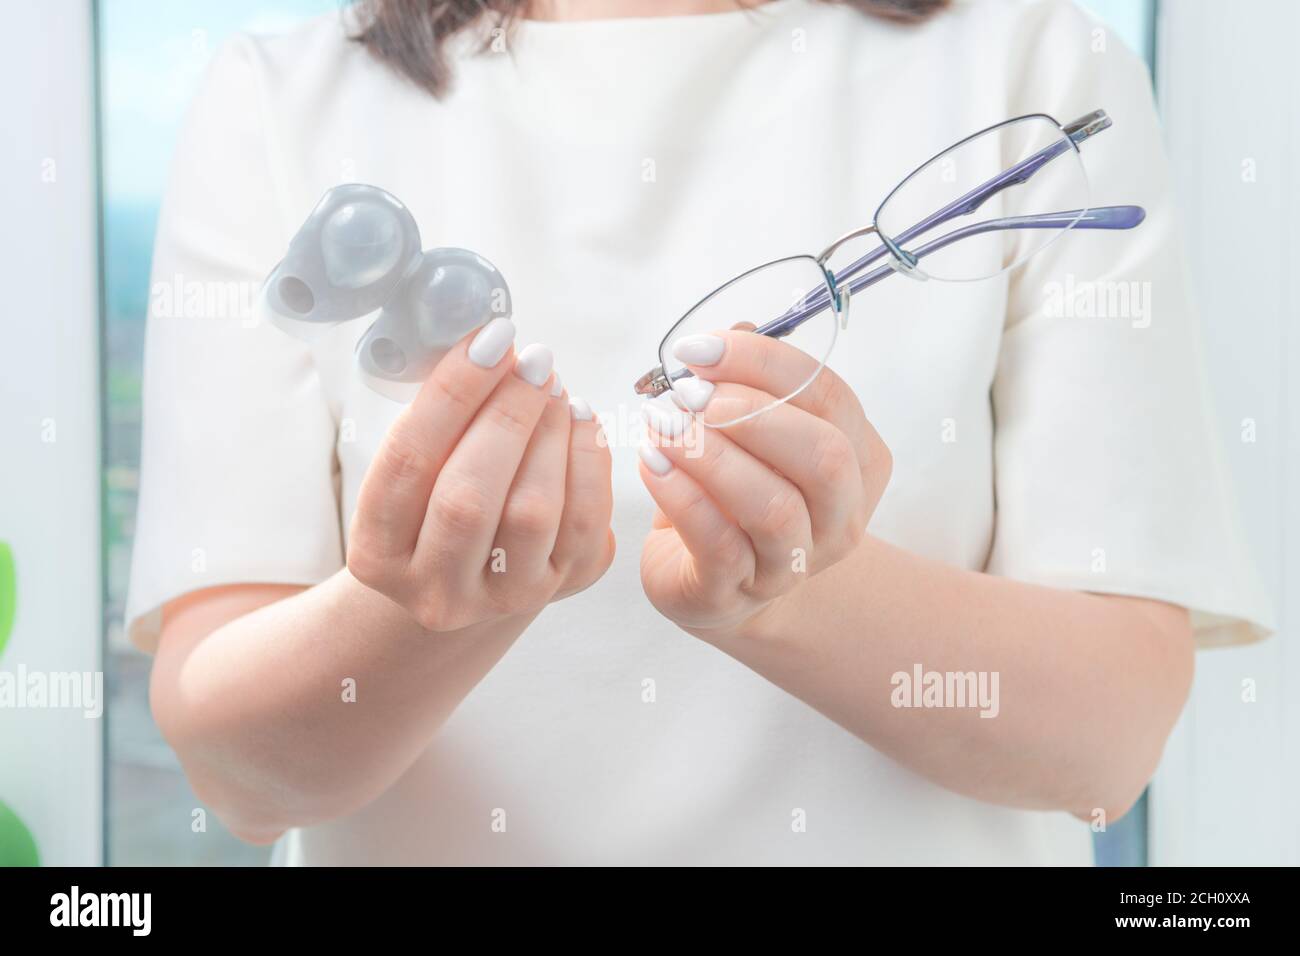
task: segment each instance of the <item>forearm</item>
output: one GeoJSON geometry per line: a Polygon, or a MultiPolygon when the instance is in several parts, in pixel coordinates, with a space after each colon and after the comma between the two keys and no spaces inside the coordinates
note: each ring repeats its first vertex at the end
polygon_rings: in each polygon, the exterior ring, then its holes
{"type": "Polygon", "coordinates": [[[1046,588],[959,569],[905,552],[868,537],[853,554],[775,603],[744,634],[700,635],[903,764],[948,788],[983,800],[1021,807],[1066,810],[1085,817],[1100,807],[1113,819],[1135,801],[1157,763],[1166,738],[1184,703],[1192,673],[1192,644],[1185,611],[1153,602],[1046,588]],[[981,717],[981,707],[896,707],[894,675],[902,671],[911,680],[918,664],[924,672],[984,674],[987,688],[997,674],[997,716],[981,717]]]}
{"type": "Polygon", "coordinates": [[[404,610],[342,571],[321,584],[262,607],[212,629],[202,619],[212,605],[182,606],[166,624],[153,674],[151,693],[155,717],[178,754],[197,793],[242,837],[261,843],[291,826],[319,822],[355,810],[382,792],[410,766],[439,726],[512,644],[531,618],[515,618],[453,632],[431,633],[419,627],[404,610]]]}

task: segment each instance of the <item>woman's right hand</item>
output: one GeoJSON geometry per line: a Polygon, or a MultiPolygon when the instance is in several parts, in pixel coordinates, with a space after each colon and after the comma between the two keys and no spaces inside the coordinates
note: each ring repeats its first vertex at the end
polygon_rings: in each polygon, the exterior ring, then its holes
{"type": "Polygon", "coordinates": [[[613,559],[611,457],[588,405],[579,399],[567,402],[548,348],[533,344],[514,354],[512,321],[501,316],[460,342],[441,360],[411,405],[395,420],[364,477],[349,534],[346,566],[355,579],[400,605],[427,631],[450,631],[511,616],[534,614],[554,599],[578,592],[599,579],[613,559]]]}

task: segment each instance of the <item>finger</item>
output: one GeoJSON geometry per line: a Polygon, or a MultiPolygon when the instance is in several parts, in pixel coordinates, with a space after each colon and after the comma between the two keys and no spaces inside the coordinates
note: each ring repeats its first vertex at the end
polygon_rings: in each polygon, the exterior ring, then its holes
{"type": "Polygon", "coordinates": [[[476,575],[486,562],[509,488],[549,397],[547,391],[553,360],[552,352],[542,345],[531,345],[518,352],[512,373],[505,375],[468,426],[437,477],[427,509],[418,547],[445,555],[454,566],[476,575]]]}
{"type": "Polygon", "coordinates": [[[548,564],[559,527],[565,494],[570,431],[570,409],[558,376],[552,375],[548,401],[527,446],[506,498],[493,546],[491,562],[486,570],[490,585],[511,580],[511,572],[522,572],[528,581],[534,580],[542,570],[549,570],[548,564]],[[496,560],[497,550],[505,560],[500,566],[496,560]],[[504,577],[496,571],[505,568],[504,577]]]}
{"type": "Polygon", "coordinates": [[[798,487],[733,442],[719,429],[702,427],[671,402],[662,399],[642,406],[647,425],[665,457],[697,481],[713,500],[746,532],[759,559],[755,585],[758,589],[781,588],[793,573],[795,548],[807,554],[812,546],[811,520],[798,487]]]}
{"type": "MultiPolygon", "coordinates": [[[[684,337],[673,344],[674,357],[688,365],[696,377],[709,382],[730,382],[749,386],[779,397],[788,397],[789,403],[833,424],[847,435],[857,450],[865,454],[868,446],[868,436],[860,403],[851,388],[831,370],[820,366],[818,360],[799,349],[776,338],[737,330],[684,337]]],[[[690,377],[678,381],[673,390],[689,395],[690,377]]]]}
{"type": "Polygon", "coordinates": [[[483,403],[509,371],[515,327],[509,318],[499,317],[460,341],[436,366],[410,406],[404,409],[390,428],[359,490],[357,513],[366,516],[366,533],[375,535],[372,544],[384,554],[409,554],[415,547],[434,484],[445,461],[483,403]]]}
{"type": "Polygon", "coordinates": [[[847,525],[864,517],[863,475],[855,449],[845,434],[829,422],[788,403],[774,404],[772,395],[747,386],[698,380],[692,391],[692,409],[705,423],[736,422],[725,429],[725,437],[791,481],[798,489],[809,512],[814,543],[839,535],[847,525]],[[759,409],[766,409],[762,416],[746,418],[759,409]]]}
{"type": "Polygon", "coordinates": [[[563,510],[551,561],[559,572],[566,576],[564,589],[586,586],[607,567],[613,556],[613,538],[609,529],[612,512],[611,455],[591,408],[584,400],[575,397],[570,403],[571,424],[563,510]]]}
{"type": "MultiPolygon", "coordinates": [[[[674,464],[653,441],[646,439],[638,449],[641,460],[639,468],[642,480],[658,507],[693,559],[692,575],[705,589],[724,582],[743,587],[752,584],[757,570],[757,558],[749,538],[722,510],[696,480],[674,464]]],[[[656,533],[667,530],[656,526],[656,533]]]]}

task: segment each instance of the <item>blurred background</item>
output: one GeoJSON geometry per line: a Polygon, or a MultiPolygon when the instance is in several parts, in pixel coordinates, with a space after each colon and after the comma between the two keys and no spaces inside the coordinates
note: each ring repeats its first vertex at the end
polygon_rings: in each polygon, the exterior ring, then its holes
{"type": "Polygon", "coordinates": [[[109,864],[254,863],[269,859],[269,849],[246,846],[228,835],[214,819],[209,840],[194,841],[188,827],[174,826],[177,814],[187,822],[192,808],[198,806],[171,751],[159,735],[149,711],[147,690],[150,658],[134,649],[122,633],[136,503],[139,454],[141,361],[155,227],[169,169],[172,147],[187,106],[214,51],[233,32],[278,33],[304,18],[339,11],[336,0],[98,0],[96,35],[101,133],[104,313],[104,446],[106,682],[111,695],[108,746],[107,854],[109,864]]]}
{"type": "MultiPolygon", "coordinates": [[[[212,54],[233,31],[278,32],[306,17],[337,14],[340,0],[70,0],[5,2],[4,113],[6,205],[39,226],[6,237],[0,264],[43,285],[5,316],[6,366],[21,358],[27,373],[5,377],[0,540],[12,554],[14,637],[0,666],[103,668],[107,698],[104,718],[92,722],[49,713],[0,713],[0,852],[5,803],[47,863],[242,864],[265,862],[270,851],[238,843],[212,816],[195,832],[196,799],[148,712],[149,659],[132,648],[121,631],[137,491],[142,351],[154,231],[179,122],[212,54]],[[50,395],[41,383],[73,376],[82,393],[50,395]],[[24,95],[34,82],[47,85],[40,106],[24,95]]],[[[1296,247],[1285,217],[1300,215],[1293,171],[1299,165],[1300,74],[1289,46],[1300,19],[1291,0],[1244,0],[1229,7],[1209,0],[1086,0],[1082,4],[1146,59],[1155,83],[1188,223],[1189,257],[1198,279],[1221,436],[1242,494],[1248,534],[1280,612],[1281,633],[1258,647],[1201,653],[1194,695],[1151,791],[1134,812],[1096,837],[1099,864],[1300,863],[1300,830],[1283,794],[1297,793],[1300,706],[1286,707],[1286,688],[1300,692],[1300,663],[1287,648],[1297,623],[1285,600],[1298,586],[1285,570],[1300,538],[1300,513],[1285,479],[1297,461],[1297,332],[1296,247]]]]}

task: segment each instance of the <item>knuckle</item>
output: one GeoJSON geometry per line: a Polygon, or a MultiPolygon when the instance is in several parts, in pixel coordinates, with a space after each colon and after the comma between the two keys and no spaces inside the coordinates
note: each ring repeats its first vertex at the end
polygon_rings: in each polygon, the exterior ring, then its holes
{"type": "Polygon", "coordinates": [[[892,452],[886,443],[877,437],[877,442],[878,448],[877,457],[879,461],[878,468],[882,483],[887,483],[892,475],[894,461],[892,452]]]}
{"type": "Polygon", "coordinates": [[[823,367],[819,370],[808,387],[808,401],[814,414],[824,418],[828,417],[838,405],[842,398],[843,387],[837,376],[828,369],[823,367]]]}
{"type": "Polygon", "coordinates": [[[612,467],[612,457],[607,444],[599,444],[594,440],[575,440],[570,445],[567,472],[568,494],[572,495],[572,488],[591,489],[598,489],[608,486],[612,467]]]}
{"type": "Polygon", "coordinates": [[[454,532],[474,533],[480,530],[494,517],[491,503],[482,489],[470,481],[460,479],[449,482],[445,488],[436,489],[433,499],[433,508],[436,520],[444,529],[454,532]]]}
{"type": "Polygon", "coordinates": [[[755,410],[757,406],[756,402],[749,398],[731,391],[724,391],[719,388],[710,399],[705,416],[706,421],[713,423],[733,421],[746,415],[755,410]]]}
{"type": "Polygon", "coordinates": [[[673,602],[692,608],[713,609],[727,602],[734,585],[718,575],[697,573],[684,576],[674,587],[680,588],[680,598],[673,602]]]}
{"type": "Polygon", "coordinates": [[[576,460],[586,465],[597,465],[611,458],[608,444],[600,442],[595,429],[583,429],[578,426],[590,423],[575,422],[571,428],[570,453],[576,460]]]}
{"type": "Polygon", "coordinates": [[[585,550],[578,555],[578,560],[566,569],[562,563],[563,581],[559,593],[566,596],[576,593],[590,586],[602,577],[612,565],[616,552],[616,544],[613,532],[606,528],[603,545],[585,550]]]}
{"type": "Polygon", "coordinates": [[[716,555],[719,567],[742,569],[752,564],[751,551],[747,543],[739,534],[729,533],[723,535],[718,541],[716,555]]]}
{"type": "Polygon", "coordinates": [[[536,613],[545,607],[554,593],[550,588],[534,587],[518,589],[509,603],[509,615],[526,615],[536,613]]]}
{"type": "Polygon", "coordinates": [[[459,630],[486,619],[481,612],[481,601],[476,601],[463,594],[442,587],[425,585],[410,609],[411,615],[421,627],[428,631],[445,632],[459,630]]]}
{"type": "Polygon", "coordinates": [[[387,479],[396,483],[406,483],[437,472],[435,464],[417,445],[403,435],[399,429],[391,432],[382,447],[380,455],[380,465],[387,479]]]}
{"type": "Polygon", "coordinates": [[[697,460],[701,468],[710,469],[718,465],[724,453],[728,439],[715,429],[698,428],[692,437],[692,444],[686,447],[688,456],[697,460]]]}
{"type": "Polygon", "coordinates": [[[854,520],[846,523],[843,538],[841,543],[842,551],[846,554],[856,549],[861,543],[865,536],[866,522],[862,520],[854,520]]]}
{"type": "Polygon", "coordinates": [[[686,525],[695,524],[697,512],[704,511],[708,515],[713,506],[712,502],[702,490],[697,487],[690,492],[689,497],[680,504],[681,521],[686,525]]]}
{"type": "Polygon", "coordinates": [[[528,538],[544,537],[552,531],[556,524],[556,506],[549,497],[538,491],[517,490],[509,497],[503,511],[501,524],[504,530],[513,535],[528,538]]]}
{"type": "Polygon", "coordinates": [[[543,581],[537,580],[524,582],[517,579],[491,586],[488,591],[488,598],[495,616],[504,617],[532,613],[545,606],[550,596],[550,591],[543,586],[543,581]]]}
{"type": "Polygon", "coordinates": [[[782,347],[791,347],[783,343],[765,336],[757,343],[758,347],[753,350],[753,367],[760,380],[764,380],[781,366],[780,355],[782,347]]]}
{"type": "Polygon", "coordinates": [[[367,534],[354,534],[347,549],[346,564],[349,573],[359,582],[375,590],[385,591],[389,586],[392,575],[392,563],[370,544],[367,534]]]}
{"type": "Polygon", "coordinates": [[[603,514],[591,509],[581,508],[573,511],[566,521],[570,533],[572,537],[582,542],[592,541],[608,527],[608,520],[603,514]]]}
{"type": "Polygon", "coordinates": [[[815,550],[811,562],[814,573],[837,564],[857,548],[865,534],[865,522],[857,512],[831,531],[818,538],[815,542],[815,550]]]}
{"type": "Polygon", "coordinates": [[[612,566],[616,552],[616,540],[613,531],[605,524],[602,544],[592,549],[591,553],[595,558],[589,562],[588,572],[590,584],[602,576],[612,566]]]}
{"type": "Polygon", "coordinates": [[[751,599],[760,602],[769,602],[785,594],[789,589],[784,577],[767,573],[761,573],[755,576],[753,583],[742,589],[744,594],[751,599]]]}
{"type": "Polygon", "coordinates": [[[451,363],[440,363],[427,383],[433,406],[441,410],[440,414],[445,415],[449,413],[453,417],[467,422],[477,410],[478,405],[467,397],[476,391],[462,382],[457,382],[457,377],[451,363]]]}
{"type": "Polygon", "coordinates": [[[461,625],[444,602],[426,599],[420,603],[413,614],[416,621],[424,630],[436,632],[445,632],[457,629],[461,625]]]}
{"type": "Polygon", "coordinates": [[[374,586],[376,579],[375,569],[369,553],[363,551],[359,548],[354,546],[348,548],[346,564],[348,572],[358,581],[370,587],[374,586]]]}
{"type": "Polygon", "coordinates": [[[510,437],[523,438],[530,436],[534,428],[536,418],[517,402],[508,400],[492,401],[483,408],[480,414],[484,415],[489,423],[510,437]]]}
{"type": "Polygon", "coordinates": [[[804,509],[802,500],[796,492],[787,487],[771,495],[763,507],[758,519],[758,528],[769,536],[778,540],[789,540],[801,537],[804,509]]]}
{"type": "Polygon", "coordinates": [[[879,435],[873,433],[868,442],[865,470],[875,488],[882,492],[891,479],[894,462],[891,450],[879,435]]]}
{"type": "Polygon", "coordinates": [[[824,431],[818,438],[810,455],[809,462],[818,483],[824,487],[835,487],[845,482],[848,477],[857,473],[858,469],[857,457],[846,436],[837,429],[831,428],[824,431]]]}

